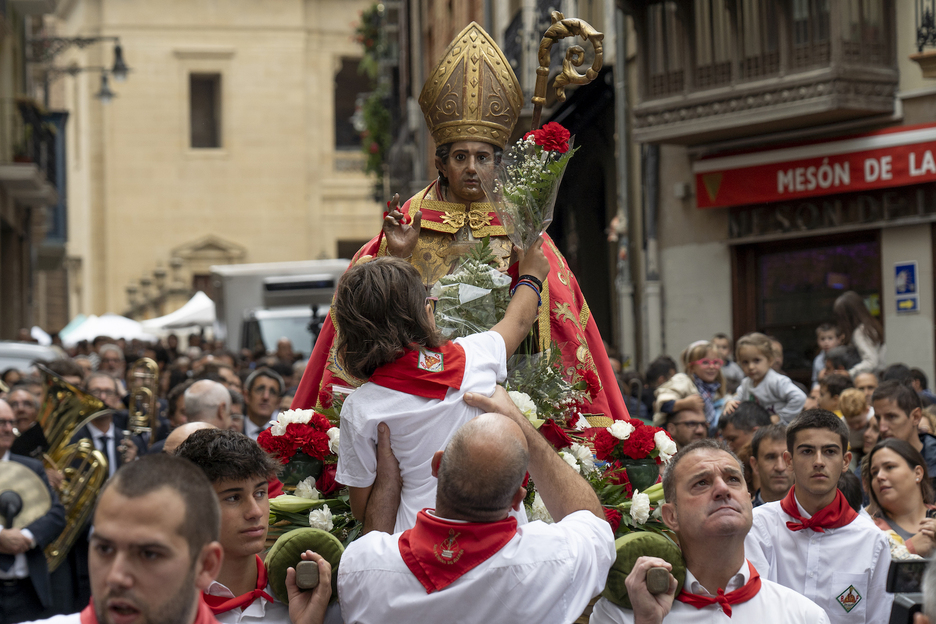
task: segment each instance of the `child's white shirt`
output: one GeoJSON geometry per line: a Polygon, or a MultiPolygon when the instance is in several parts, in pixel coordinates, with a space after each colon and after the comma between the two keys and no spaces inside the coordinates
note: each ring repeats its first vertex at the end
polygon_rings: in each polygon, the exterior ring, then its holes
{"type": "MultiPolygon", "coordinates": [[[[341,409],[341,431],[336,479],[340,483],[353,487],[367,487],[372,485],[376,477],[377,425],[382,422],[389,426],[392,451],[399,462],[403,487],[394,533],[414,527],[417,513],[427,507],[434,508],[437,479],[431,475],[431,460],[434,453],[445,448],[449,440],[460,427],[483,412],[470,406],[462,398],[467,391],[492,396],[497,383],[506,380],[506,347],[502,336],[493,330],[454,340],[465,350],[465,371],[460,390],[449,389],[442,400],[425,398],[366,382],[348,397],[341,409]]],[[[521,524],[527,522],[523,507],[516,517],[521,524]]]]}
{"type": "Polygon", "coordinates": [[[753,382],[748,376],[744,378],[735,395],[735,399],[741,401],[755,400],[759,405],[779,416],[782,424],[787,425],[804,409],[806,394],[794,384],[790,378],[777,372],[770,368],[764,378],[758,386],[754,387],[753,382]]]}

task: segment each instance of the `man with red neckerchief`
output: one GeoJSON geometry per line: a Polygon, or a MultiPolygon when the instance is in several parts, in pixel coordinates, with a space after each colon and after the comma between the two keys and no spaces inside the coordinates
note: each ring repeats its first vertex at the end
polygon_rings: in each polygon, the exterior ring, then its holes
{"type": "MultiPolygon", "coordinates": [[[[432,469],[438,480],[435,510],[421,510],[414,528],[391,536],[376,529],[352,543],[343,554],[337,583],[346,623],[425,622],[435,621],[567,623],[579,616],[591,598],[602,590],[615,555],[613,535],[594,491],[575,470],[565,463],[513,404],[502,387],[490,398],[470,392],[464,401],[487,412],[462,426],[444,449],[432,457],[432,469]],[[538,521],[519,526],[507,512],[520,506],[527,492],[522,485],[527,469],[555,521],[552,525],[538,521]]],[[[399,473],[388,477],[380,467],[373,497],[399,501],[399,473]]],[[[384,507],[383,526],[392,525],[396,510],[389,504],[384,507]]]]}
{"type": "Polygon", "coordinates": [[[220,624],[248,624],[257,621],[285,624],[322,624],[331,594],[331,570],[329,564],[319,555],[307,551],[302,558],[317,561],[321,582],[313,591],[300,593],[297,600],[290,599],[289,607],[275,599],[268,583],[267,572],[259,555],[264,550],[268,531],[269,513],[268,483],[277,466],[256,442],[239,432],[213,429],[202,429],[194,432],[176,449],[175,455],[190,461],[199,467],[209,479],[219,504],[221,516],[220,542],[223,548],[224,560],[216,579],[206,588],[203,598],[220,624]]]}
{"type": "Polygon", "coordinates": [[[787,449],[783,458],[793,466],[795,485],[783,500],[759,506],[754,512],[753,527],[745,542],[746,554],[763,576],[805,595],[825,610],[833,624],[874,624],[888,621],[894,596],[885,590],[890,558],[888,540],[868,517],[856,514],[837,487],[838,480],[851,461],[851,453],[845,452],[848,444],[848,429],[841,419],[825,409],[804,410],[787,428],[787,449]]]}
{"type": "Polygon", "coordinates": [[[649,568],[661,566],[671,570],[671,564],[654,557],[640,557],[625,582],[633,610],[624,610],[603,597],[596,605],[590,619],[591,624],[625,623],[652,624],[738,622],[764,624],[828,624],[828,619],[822,609],[804,597],[763,577],[758,566],[745,559],[744,539],[751,527],[752,504],[746,488],[742,462],[721,442],[709,438],[690,443],[677,453],[664,471],[663,481],[666,503],[662,507],[663,521],[676,533],[685,560],[687,572],[683,587],[678,589],[676,579],[671,576],[669,593],[652,595],[647,591],[646,576],[649,568]]]}

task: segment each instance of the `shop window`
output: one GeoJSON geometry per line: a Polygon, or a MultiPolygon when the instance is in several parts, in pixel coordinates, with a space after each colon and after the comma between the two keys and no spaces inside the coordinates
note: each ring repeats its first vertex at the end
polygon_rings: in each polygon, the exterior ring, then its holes
{"type": "Polygon", "coordinates": [[[792,0],[792,30],[793,34],[791,64],[794,69],[805,69],[818,66],[828,65],[830,60],[830,0],[792,0]]]}
{"type": "Polygon", "coordinates": [[[221,74],[190,74],[190,144],[192,148],[221,148],[221,74]]]}
{"type": "Polygon", "coordinates": [[[695,0],[694,6],[695,42],[695,56],[696,70],[694,78],[696,87],[704,89],[730,83],[732,59],[731,20],[724,0],[695,0]]]}
{"type": "Polygon", "coordinates": [[[346,58],[341,58],[341,68],[335,78],[334,94],[335,128],[335,148],[340,149],[355,149],[360,147],[361,143],[360,135],[354,124],[354,118],[357,108],[359,96],[365,94],[371,90],[369,80],[366,74],[359,70],[360,59],[346,58]]]}
{"type": "Polygon", "coordinates": [[[742,0],[738,3],[739,43],[741,53],[740,74],[743,79],[754,79],[778,74],[780,61],[779,46],[779,23],[775,0],[742,0]]]}
{"type": "Polygon", "coordinates": [[[647,55],[648,79],[647,88],[648,96],[652,98],[683,92],[685,79],[684,58],[684,45],[685,39],[683,29],[677,13],[677,4],[673,0],[650,5],[647,10],[647,39],[648,46],[647,55]]]}
{"type": "Polygon", "coordinates": [[[880,316],[881,288],[881,266],[879,242],[875,236],[862,242],[836,241],[805,247],[804,242],[756,246],[754,250],[757,298],[755,328],[777,338],[784,346],[784,370],[793,378],[805,384],[809,383],[812,362],[817,352],[815,328],[822,323],[834,321],[833,308],[835,299],[848,289],[862,294],[873,315],[880,316]]]}
{"type": "Polygon", "coordinates": [[[842,10],[843,26],[842,33],[844,58],[846,62],[883,66],[889,64],[890,57],[885,28],[885,15],[883,0],[842,0],[842,10]]]}

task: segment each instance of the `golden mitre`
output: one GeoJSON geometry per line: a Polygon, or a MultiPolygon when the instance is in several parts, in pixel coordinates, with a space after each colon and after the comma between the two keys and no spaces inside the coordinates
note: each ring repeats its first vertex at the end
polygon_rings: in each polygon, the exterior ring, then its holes
{"type": "Polygon", "coordinates": [[[503,53],[481,26],[472,21],[452,42],[425,84],[419,98],[419,102],[428,126],[437,146],[464,140],[482,141],[504,148],[517,122],[523,103],[523,95],[518,80],[503,53]]]}

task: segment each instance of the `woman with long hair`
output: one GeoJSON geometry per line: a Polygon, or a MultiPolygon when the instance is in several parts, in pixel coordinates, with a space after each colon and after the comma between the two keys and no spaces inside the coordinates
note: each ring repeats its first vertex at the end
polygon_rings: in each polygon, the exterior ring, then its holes
{"type": "Polygon", "coordinates": [[[858,373],[869,372],[876,372],[884,367],[885,350],[883,327],[879,321],[871,315],[861,296],[853,291],[847,291],[835,300],[833,309],[836,319],[837,326],[844,336],[845,344],[853,346],[862,360],[849,370],[849,374],[853,379],[858,373]]]}
{"type": "Polygon", "coordinates": [[[921,454],[905,441],[894,438],[888,438],[877,443],[862,462],[863,481],[868,488],[871,499],[869,511],[878,527],[891,534],[892,555],[896,545],[903,545],[910,554],[929,557],[936,548],[936,508],[933,504],[934,495],[926,464],[921,454]]]}

